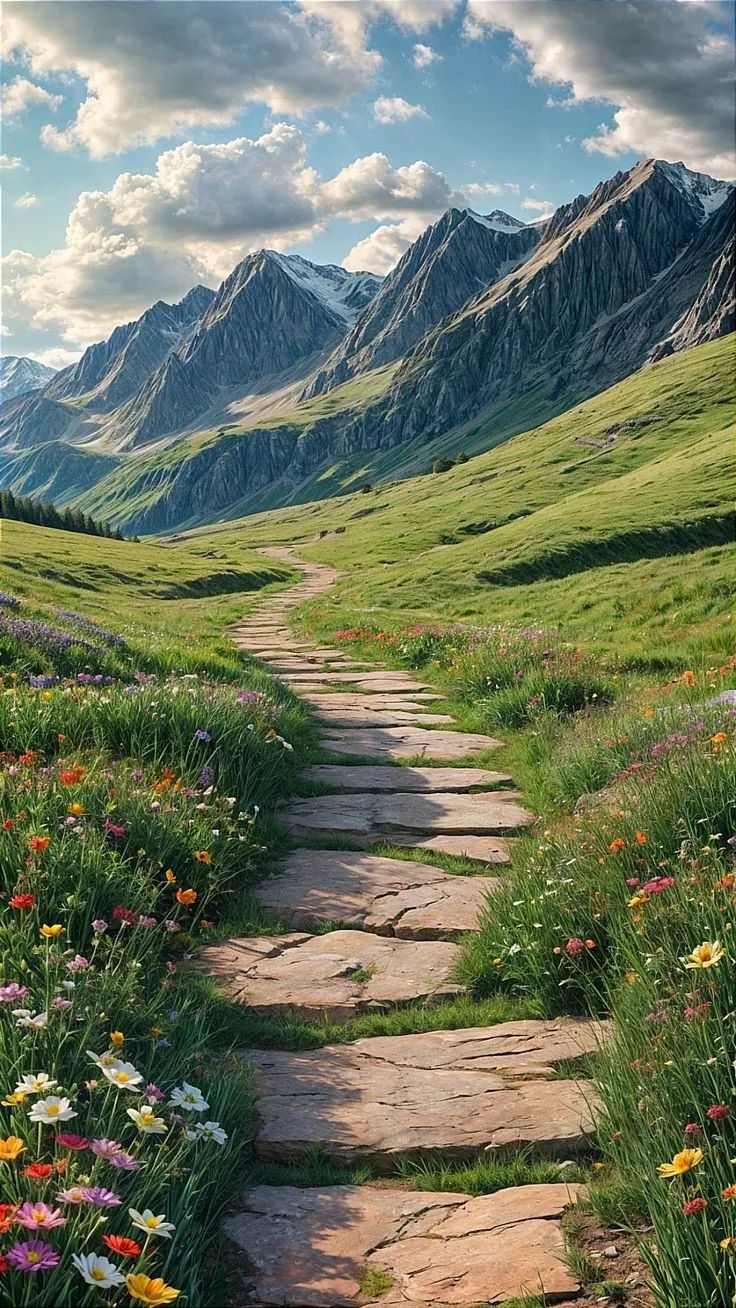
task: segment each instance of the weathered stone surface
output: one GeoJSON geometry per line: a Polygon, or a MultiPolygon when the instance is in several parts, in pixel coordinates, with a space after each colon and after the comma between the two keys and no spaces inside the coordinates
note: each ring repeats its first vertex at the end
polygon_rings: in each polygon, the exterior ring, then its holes
{"type": "Polygon", "coordinates": [[[440,852],[456,856],[463,857],[489,865],[508,865],[511,861],[510,851],[514,841],[486,836],[441,834],[424,840],[415,836],[406,836],[396,835],[391,837],[392,844],[428,852],[440,852]]]}
{"type": "Polygon", "coordinates": [[[368,727],[389,727],[401,725],[444,725],[451,724],[456,720],[449,714],[422,713],[420,714],[398,709],[374,711],[367,707],[359,709],[338,709],[333,711],[325,707],[318,710],[318,718],[331,729],[338,728],[354,729],[368,727]]]}
{"type": "Polygon", "coordinates": [[[398,835],[478,834],[495,835],[518,831],[534,822],[533,816],[518,804],[516,792],[496,791],[464,794],[452,793],[381,792],[326,795],[296,801],[283,811],[282,820],[292,834],[349,835],[351,839],[375,841],[398,835]]]}
{"type": "Polygon", "coordinates": [[[424,692],[401,692],[381,694],[368,691],[356,692],[336,691],[321,693],[319,691],[300,695],[304,700],[315,708],[339,709],[368,708],[375,710],[403,709],[407,711],[422,712],[432,708],[433,702],[446,700],[446,696],[424,692]]]}
{"type": "Polygon", "coordinates": [[[405,759],[424,757],[444,761],[460,760],[502,746],[502,741],[474,733],[424,730],[418,726],[390,728],[367,728],[360,730],[326,730],[322,738],[323,747],[332,754],[360,758],[383,758],[405,759]]]}
{"type": "Polygon", "coordinates": [[[350,1164],[368,1160],[379,1170],[391,1170],[397,1158],[425,1154],[461,1158],[483,1150],[532,1147],[551,1156],[568,1157],[591,1144],[593,1090],[588,1083],[543,1078],[555,1062],[595,1048],[600,1030],[590,1021],[559,1020],[555,1022],[511,1022],[492,1027],[364,1039],[347,1046],[331,1046],[308,1052],[248,1051],[245,1056],[256,1068],[257,1115],[256,1154],[265,1159],[298,1159],[318,1146],[332,1160],[350,1164]]]}
{"type": "Polygon", "coordinates": [[[243,1251],[253,1269],[252,1283],[258,1304],[283,1308],[347,1308],[365,1301],[361,1289],[366,1270],[382,1271],[391,1285],[376,1301],[381,1305],[413,1304],[420,1308],[444,1308],[502,1303],[512,1297],[544,1293],[547,1298],[576,1293],[581,1286],[564,1261],[564,1241],[559,1221],[565,1209],[576,1202],[581,1186],[558,1184],[517,1187],[474,1199],[462,1194],[390,1190],[367,1186],[336,1186],[320,1189],[257,1186],[245,1194],[241,1211],[225,1220],[224,1231],[243,1251]]]}
{"type": "Polygon", "coordinates": [[[400,791],[404,793],[417,792],[422,793],[438,791],[446,793],[467,791],[475,787],[498,786],[512,781],[510,774],[482,769],[464,768],[436,768],[346,765],[312,765],[299,774],[301,780],[348,791],[367,792],[400,791]]]}
{"type": "Polygon", "coordinates": [[[457,959],[457,946],[447,941],[414,941],[387,938],[361,931],[341,930],[317,936],[294,933],[284,936],[250,938],[215,942],[198,951],[194,966],[222,983],[231,997],[260,1013],[276,1016],[295,1016],[310,1020],[346,1021],[362,1013],[383,1011],[419,1000],[440,1002],[464,991],[449,979],[457,959]]]}
{"type": "Polygon", "coordinates": [[[298,688],[301,684],[307,689],[312,682],[315,686],[344,683],[354,684],[364,689],[379,692],[410,691],[419,691],[428,689],[427,683],[417,681],[408,673],[397,671],[384,671],[352,672],[335,670],[337,671],[318,671],[291,675],[288,682],[298,688]]]}
{"type": "Polygon", "coordinates": [[[436,866],[348,851],[296,849],[285,858],[279,874],[260,884],[255,891],[260,902],[297,927],[316,922],[341,921],[381,935],[424,940],[438,939],[474,929],[488,893],[499,886],[496,878],[451,876],[436,866]]]}

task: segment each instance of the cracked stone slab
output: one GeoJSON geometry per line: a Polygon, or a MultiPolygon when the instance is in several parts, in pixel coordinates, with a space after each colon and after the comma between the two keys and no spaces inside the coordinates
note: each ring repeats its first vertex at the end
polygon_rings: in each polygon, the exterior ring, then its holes
{"type": "Polygon", "coordinates": [[[255,887],[258,901],[296,927],[318,922],[341,921],[384,936],[421,940],[434,940],[477,929],[478,917],[485,906],[486,896],[500,885],[497,878],[452,876],[433,865],[354,852],[304,849],[291,852],[281,865],[280,873],[255,887]]]}
{"type": "Polygon", "coordinates": [[[403,690],[408,691],[420,691],[429,689],[428,683],[418,682],[408,673],[392,671],[379,671],[357,672],[335,670],[321,672],[317,671],[290,676],[289,681],[297,687],[302,684],[306,687],[312,683],[316,686],[343,682],[357,685],[364,689],[378,692],[403,690]]]}
{"type": "Polygon", "coordinates": [[[490,866],[495,865],[502,866],[510,864],[513,840],[484,836],[443,834],[426,839],[419,839],[415,836],[406,836],[396,835],[391,838],[393,844],[431,853],[439,852],[470,859],[490,866]]]}
{"type": "Polygon", "coordinates": [[[303,770],[298,778],[305,782],[331,786],[335,789],[362,792],[375,792],[394,791],[406,793],[415,792],[423,793],[437,791],[446,793],[468,791],[474,788],[495,786],[509,783],[513,780],[510,774],[483,769],[435,767],[437,768],[346,765],[313,765],[303,770]]]}
{"type": "Polygon", "coordinates": [[[256,1186],[244,1195],[241,1211],[225,1219],[224,1232],[242,1250],[252,1271],[249,1281],[260,1305],[284,1308],[351,1308],[366,1301],[361,1291],[367,1271],[382,1272],[388,1287],[372,1301],[383,1306],[412,1304],[419,1308],[477,1308],[478,1304],[499,1304],[513,1297],[544,1294],[546,1303],[580,1291],[580,1282],[565,1262],[561,1217],[583,1191],[581,1186],[557,1183],[510,1188],[472,1199],[463,1194],[379,1189],[371,1186],[339,1186],[312,1188],[256,1186]]]}
{"type": "Polygon", "coordinates": [[[335,692],[307,694],[301,697],[316,709],[325,707],[329,709],[362,709],[369,708],[375,710],[403,709],[414,712],[423,712],[430,708],[433,702],[446,700],[446,696],[424,692],[373,693],[369,692],[335,692]]]}
{"type": "Polygon", "coordinates": [[[518,793],[510,791],[459,793],[374,792],[327,795],[294,801],[283,811],[282,820],[289,831],[296,836],[313,835],[348,836],[352,839],[372,842],[394,836],[455,834],[470,835],[499,835],[517,832],[533,823],[534,816],[517,803],[518,793]]]}
{"type": "Polygon", "coordinates": [[[332,754],[367,759],[389,758],[398,759],[425,757],[449,762],[464,759],[502,746],[503,742],[494,738],[474,733],[422,729],[418,726],[388,728],[367,728],[355,730],[326,730],[322,737],[323,748],[332,754]]]}
{"type": "Polygon", "coordinates": [[[415,1001],[440,1002],[464,993],[464,987],[452,983],[451,976],[457,961],[457,946],[447,941],[416,941],[381,937],[360,931],[340,930],[317,936],[297,933],[281,936],[250,938],[216,942],[199,950],[194,965],[222,984],[230,997],[262,1015],[299,1017],[305,1020],[346,1021],[361,1014],[389,1010],[415,1001]]]}
{"type": "Polygon", "coordinates": [[[563,1019],[552,1022],[534,1021],[504,1023],[491,1027],[363,1039],[348,1045],[297,1052],[248,1050],[244,1057],[256,1068],[255,1089],[257,1094],[255,1152],[262,1159],[294,1162],[319,1148],[327,1159],[345,1166],[369,1161],[378,1172],[390,1172],[398,1159],[426,1155],[453,1158],[473,1157],[480,1151],[532,1148],[551,1157],[567,1158],[590,1147],[593,1130],[593,1088],[590,1083],[549,1078],[553,1063],[597,1048],[601,1031],[592,1021],[563,1019]]]}

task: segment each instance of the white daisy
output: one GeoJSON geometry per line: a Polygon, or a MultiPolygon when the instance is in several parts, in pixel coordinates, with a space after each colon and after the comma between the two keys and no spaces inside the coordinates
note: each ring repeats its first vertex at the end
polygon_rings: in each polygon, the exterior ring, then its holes
{"type": "Polygon", "coordinates": [[[223,1146],[227,1141],[228,1137],[225,1131],[217,1122],[209,1121],[203,1123],[197,1122],[193,1130],[187,1130],[186,1135],[188,1140],[193,1141],[203,1139],[211,1140],[223,1146]]]}
{"type": "Polygon", "coordinates": [[[44,1073],[35,1074],[26,1074],[21,1078],[16,1086],[15,1094],[31,1094],[33,1093],[42,1094],[48,1091],[58,1084],[56,1080],[50,1078],[48,1074],[44,1073]]]}
{"type": "Polygon", "coordinates": [[[71,1108],[71,1104],[68,1098],[51,1095],[43,1099],[39,1099],[29,1112],[29,1117],[31,1121],[49,1124],[65,1121],[77,1116],[76,1111],[71,1108]]]}
{"type": "Polygon", "coordinates": [[[101,1289],[112,1288],[122,1285],[125,1280],[124,1276],[112,1262],[105,1257],[94,1253],[80,1255],[72,1254],[72,1262],[88,1285],[101,1289]]]}
{"type": "Polygon", "coordinates": [[[209,1107],[200,1090],[183,1081],[181,1087],[177,1087],[172,1091],[170,1105],[190,1111],[203,1112],[209,1107]]]}
{"type": "Polygon", "coordinates": [[[176,1227],[165,1219],[165,1215],[154,1215],[151,1209],[146,1209],[141,1213],[130,1207],[129,1214],[132,1224],[149,1235],[155,1235],[170,1239],[176,1227]]]}
{"type": "Polygon", "coordinates": [[[116,1059],[112,1062],[108,1062],[100,1065],[104,1076],[115,1086],[135,1091],[142,1083],[143,1077],[131,1063],[116,1059]]]}
{"type": "Polygon", "coordinates": [[[126,1110],[128,1115],[143,1133],[150,1134],[164,1134],[168,1129],[164,1119],[156,1116],[153,1108],[149,1105],[144,1105],[139,1109],[130,1108],[126,1110]]]}

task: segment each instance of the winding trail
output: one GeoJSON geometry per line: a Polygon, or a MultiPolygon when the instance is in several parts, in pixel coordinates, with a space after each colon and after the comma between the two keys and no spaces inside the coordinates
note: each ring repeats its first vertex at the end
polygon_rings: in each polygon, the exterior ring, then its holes
{"type": "MultiPolygon", "coordinates": [[[[439,695],[408,672],[388,670],[296,637],[288,627],[288,613],[334,583],[334,569],[298,559],[284,548],[267,552],[302,572],[301,582],[271,598],[233,631],[238,645],[262,660],[314,709],[331,762],[306,768],[301,779],[326,793],[292,802],[282,816],[294,839],[305,844],[286,856],[279,873],[258,887],[259,899],[293,928],[287,935],[218,942],[201,950],[197,963],[234,999],[265,1015],[342,1020],[418,1002],[439,1004],[463,993],[453,976],[460,934],[470,931],[513,854],[513,838],[533,821],[505,773],[475,766],[473,760],[502,744],[493,738],[454,730],[439,695]],[[430,862],[379,856],[370,851],[379,843],[465,855],[478,863],[477,877],[452,876],[430,862]]],[[[558,1019],[366,1039],[305,1052],[245,1050],[256,1071],[257,1117],[254,1151],[262,1161],[303,1162],[315,1154],[337,1165],[368,1164],[374,1176],[391,1173],[400,1159],[461,1159],[520,1147],[563,1160],[589,1147],[593,1126],[591,1085],[554,1076],[555,1063],[597,1048],[601,1031],[588,1020],[558,1019]]],[[[224,1230],[243,1251],[247,1302],[289,1308],[340,1308],[369,1302],[440,1307],[500,1304],[515,1296],[545,1294],[545,1303],[573,1302],[581,1285],[565,1262],[561,1217],[581,1187],[559,1183],[516,1187],[478,1198],[371,1184],[314,1188],[263,1185],[249,1189],[224,1230]]]]}

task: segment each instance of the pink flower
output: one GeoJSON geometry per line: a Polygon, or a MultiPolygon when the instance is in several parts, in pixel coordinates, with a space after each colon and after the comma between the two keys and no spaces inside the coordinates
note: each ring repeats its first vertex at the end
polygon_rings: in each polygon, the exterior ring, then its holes
{"type": "Polygon", "coordinates": [[[125,833],[125,826],[115,824],[107,817],[104,824],[104,831],[115,838],[122,838],[125,833]]]}
{"type": "Polygon", "coordinates": [[[138,919],[138,925],[149,928],[157,926],[157,920],[155,917],[151,916],[140,915],[138,919]]]}
{"type": "Polygon", "coordinates": [[[13,982],[0,988],[0,1003],[12,1003],[27,996],[29,992],[28,988],[17,983],[13,982]]]}
{"type": "Polygon", "coordinates": [[[145,1096],[151,1103],[162,1102],[166,1097],[164,1093],[159,1087],[152,1083],[149,1083],[146,1087],[145,1092],[145,1096]]]}
{"type": "Polygon", "coordinates": [[[660,894],[669,888],[674,884],[674,878],[670,876],[663,876],[652,879],[643,886],[643,892],[652,895],[660,894]]]}
{"type": "Polygon", "coordinates": [[[80,1187],[71,1187],[57,1193],[56,1198],[57,1202],[67,1203],[75,1205],[79,1205],[88,1202],[84,1189],[80,1187]]]}
{"type": "Polygon", "coordinates": [[[120,1170],[131,1171],[137,1170],[139,1165],[132,1156],[127,1153],[117,1141],[103,1138],[98,1140],[93,1140],[90,1147],[95,1155],[120,1170]]]}
{"type": "Polygon", "coordinates": [[[62,1216],[60,1208],[53,1209],[47,1204],[43,1202],[34,1203],[26,1202],[19,1209],[16,1216],[16,1221],[28,1229],[51,1229],[65,1225],[67,1219],[62,1216]]]}
{"type": "Polygon", "coordinates": [[[718,1104],[708,1107],[706,1115],[712,1121],[719,1123],[725,1121],[730,1115],[730,1108],[723,1104],[718,1104]]]}
{"type": "Polygon", "coordinates": [[[94,919],[91,924],[95,934],[102,934],[108,929],[108,923],[102,919],[94,919]]]}
{"type": "Polygon", "coordinates": [[[625,885],[630,888],[637,888],[640,884],[640,879],[637,877],[626,878],[625,885]]]}
{"type": "Polygon", "coordinates": [[[697,1138],[702,1137],[703,1133],[701,1126],[697,1123],[692,1122],[686,1124],[683,1130],[683,1133],[686,1138],[697,1138]]]}
{"type": "Polygon", "coordinates": [[[52,1006],[57,1009],[62,1011],[66,1010],[72,1006],[72,1001],[62,996],[56,996],[52,1002],[52,1006]]]}
{"type": "Polygon", "coordinates": [[[39,1240],[31,1240],[16,1244],[10,1250],[7,1255],[8,1262],[19,1271],[37,1272],[53,1268],[60,1262],[60,1256],[49,1244],[39,1240]]]}
{"type": "Polygon", "coordinates": [[[572,958],[576,957],[585,950],[585,943],[582,939],[576,938],[570,938],[565,947],[565,951],[568,956],[572,958]]]}
{"type": "Polygon", "coordinates": [[[129,925],[136,925],[138,921],[138,914],[129,908],[122,906],[118,906],[114,908],[112,916],[115,920],[124,922],[129,925]]]}
{"type": "Polygon", "coordinates": [[[75,958],[67,962],[66,967],[70,973],[75,973],[82,970],[86,970],[89,966],[89,963],[87,959],[79,954],[76,954],[75,958]]]}
{"type": "Polygon", "coordinates": [[[119,1196],[110,1190],[104,1187],[86,1187],[83,1193],[86,1201],[97,1207],[110,1207],[119,1206],[122,1202],[119,1196]]]}

